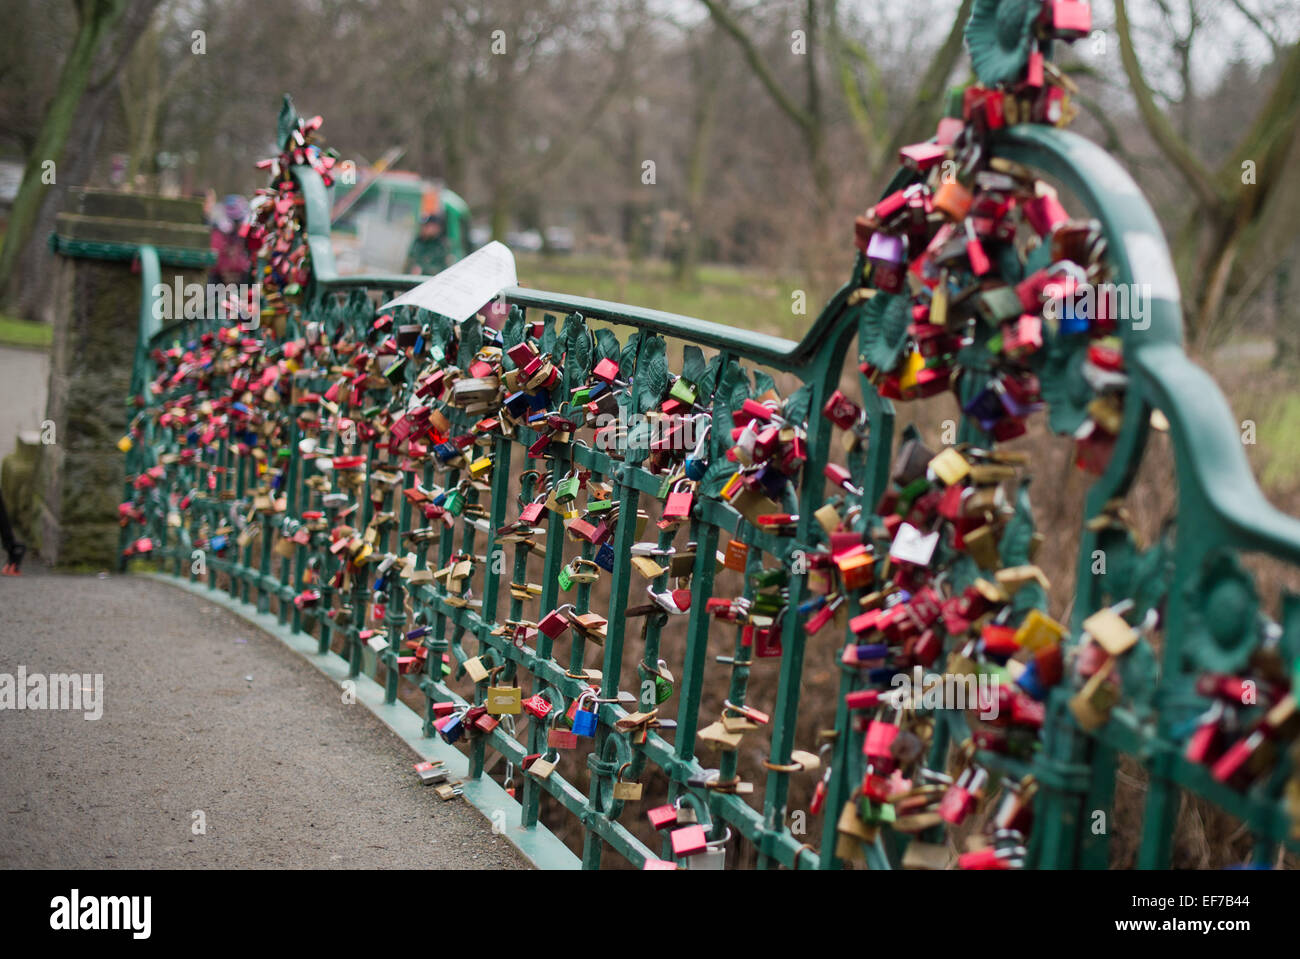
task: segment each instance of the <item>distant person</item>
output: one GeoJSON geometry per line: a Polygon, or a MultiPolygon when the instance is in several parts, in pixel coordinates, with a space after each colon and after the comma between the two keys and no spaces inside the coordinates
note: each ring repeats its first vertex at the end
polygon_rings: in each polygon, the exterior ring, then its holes
{"type": "Polygon", "coordinates": [[[411,274],[437,274],[455,261],[448,247],[445,234],[443,217],[433,214],[425,218],[420,225],[419,231],[408,249],[404,272],[411,274]]]}
{"type": "Polygon", "coordinates": [[[252,284],[253,262],[242,228],[249,214],[249,204],[244,197],[237,195],[227,195],[218,208],[214,191],[209,191],[205,205],[205,215],[212,229],[210,244],[216,255],[216,262],[210,272],[210,281],[214,283],[233,284],[252,284]]]}
{"type": "Polygon", "coordinates": [[[8,560],[0,571],[0,575],[15,576],[20,575],[20,566],[26,550],[26,546],[16,540],[7,514],[2,496],[0,496],[0,542],[6,551],[8,560]]]}

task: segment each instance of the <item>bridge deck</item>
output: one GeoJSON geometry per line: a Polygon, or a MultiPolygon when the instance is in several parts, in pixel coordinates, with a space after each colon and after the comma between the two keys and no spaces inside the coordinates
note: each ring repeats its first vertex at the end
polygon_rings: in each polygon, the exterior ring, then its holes
{"type": "Polygon", "coordinates": [[[527,868],[528,863],[462,799],[444,803],[414,777],[411,750],[361,704],[344,705],[339,688],[280,642],[204,599],[140,576],[59,576],[29,566],[22,579],[0,579],[0,674],[103,673],[102,718],[87,722],[82,711],[0,709],[0,868],[296,867],[527,868]],[[194,811],[205,813],[206,834],[193,834],[194,811]]]}

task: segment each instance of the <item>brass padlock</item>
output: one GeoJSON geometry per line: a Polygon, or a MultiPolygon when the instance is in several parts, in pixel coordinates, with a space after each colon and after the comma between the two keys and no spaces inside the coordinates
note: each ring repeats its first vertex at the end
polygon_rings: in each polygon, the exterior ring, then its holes
{"type": "Polygon", "coordinates": [[[1080,727],[1087,731],[1093,731],[1105,725],[1110,720],[1110,713],[1119,698],[1116,686],[1108,681],[1116,660],[1108,658],[1102,666],[1087,680],[1082,688],[1069,702],[1070,709],[1080,727]]]}
{"type": "Polygon", "coordinates": [[[620,801],[639,801],[642,797],[642,784],[638,782],[625,782],[622,777],[624,772],[630,764],[625,762],[618,771],[613,788],[613,799],[620,801]]]}
{"type": "Polygon", "coordinates": [[[813,515],[825,532],[830,535],[838,531],[842,523],[842,517],[834,505],[828,503],[816,510],[813,515]]]}

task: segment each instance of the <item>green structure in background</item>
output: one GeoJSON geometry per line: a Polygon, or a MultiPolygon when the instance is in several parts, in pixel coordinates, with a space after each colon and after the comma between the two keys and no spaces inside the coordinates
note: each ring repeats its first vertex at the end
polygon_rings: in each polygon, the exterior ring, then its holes
{"type": "Polygon", "coordinates": [[[331,210],[331,240],[341,273],[402,272],[407,253],[423,219],[430,215],[440,215],[443,221],[446,250],[456,262],[469,253],[470,210],[465,201],[450,189],[406,171],[359,171],[357,185],[350,187],[336,182],[333,188],[334,201],[331,210]]]}

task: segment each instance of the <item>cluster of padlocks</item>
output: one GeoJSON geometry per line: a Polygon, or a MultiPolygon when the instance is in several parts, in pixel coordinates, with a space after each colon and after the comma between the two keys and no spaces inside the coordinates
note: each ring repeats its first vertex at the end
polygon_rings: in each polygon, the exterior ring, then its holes
{"type": "MultiPolygon", "coordinates": [[[[268,584],[270,554],[294,565],[291,606],[320,632],[322,652],[339,632],[356,673],[366,648],[386,666],[390,690],[406,674],[427,697],[426,731],[448,743],[484,743],[529,723],[529,750],[519,758],[527,789],[545,788],[565,752],[592,747],[589,768],[609,783],[608,818],[642,797],[644,750],[679,724],[661,713],[679,682],[657,651],[658,628],[679,615],[703,631],[734,627],[733,677],[718,720],[694,730],[700,746],[723,753],[722,767],[681,776],[682,794],[646,814],[673,858],[643,857],[646,868],[722,866],[730,830],[701,820],[698,796],[748,796],[736,759],[746,734],[772,729],[773,716],[744,701],[748,668],[839,628],[846,694],[820,751],[792,749],[765,764],[771,774],[818,773],[810,813],[833,815],[836,860],[868,860],[885,827],[906,841],[905,865],[934,869],[950,864],[944,829],[961,827],[960,869],[1014,868],[1026,862],[1039,786],[1031,767],[1050,725],[1053,690],[1067,690],[1071,720],[1086,732],[1105,727],[1118,703],[1143,707],[1142,666],[1162,625],[1160,543],[1151,552],[1150,589],[1087,613],[1077,634],[1051,616],[1029,497],[1028,456],[999,446],[1024,434],[1029,416],[1046,408],[1051,429],[1074,437],[1076,465],[1093,475],[1106,472],[1128,412],[1122,317],[1097,291],[1113,276],[1100,224],[1071,217],[1055,190],[1025,167],[994,155],[997,132],[1010,124],[1068,122],[1070,83],[1043,58],[1042,46],[1088,33],[1087,4],[1058,0],[1029,8],[1017,62],[959,94],[932,140],[903,148],[900,184],[854,223],[859,259],[844,305],[858,330],[863,401],[806,383],[783,397],[772,377],[687,343],[679,372],[670,371],[663,338],[643,329],[625,342],[573,312],[557,330],[554,316],[488,309],[462,323],[404,306],[380,313],[365,291],[305,298],[311,277],[302,198],[291,171],[305,163],[325,178],[334,159],[314,141],[320,119],[291,123],[249,242],[263,251],[263,326],[211,328],[152,353],[156,372],[131,433],[164,453],[132,477],[134,497],[120,507],[123,526],[145,525],[126,554],[149,555],[160,529],[183,531],[189,546],[235,564],[262,538],[259,590],[268,584]],[[933,447],[907,433],[880,485],[861,469],[873,441],[868,399],[908,401],[954,393],[968,424],[968,440],[933,447]],[[582,662],[639,620],[643,624],[639,695],[582,662]],[[719,513],[734,535],[715,553],[696,540],[719,513]],[[516,553],[512,572],[474,548],[476,534],[516,553]],[[721,569],[739,574],[742,596],[715,595],[705,587],[721,569]],[[846,439],[848,466],[825,457],[831,426],[846,439]],[[465,675],[476,687],[472,700],[448,695],[444,681],[465,675]],[[529,556],[543,558],[550,582],[529,582],[529,556]],[[590,607],[603,582],[611,586],[607,616],[590,607]],[[568,639],[572,656],[562,665],[553,645],[568,639]],[[464,631],[480,639],[476,653],[459,646],[464,631]],[[825,479],[833,494],[804,496],[825,479]],[[641,510],[634,488],[660,506],[641,510]],[[505,586],[510,612],[496,609],[505,586]]],[[[1276,627],[1260,615],[1254,655],[1227,658],[1196,689],[1212,707],[1184,729],[1186,756],[1237,790],[1267,776],[1300,724],[1276,627]]],[[[1126,544],[1138,539],[1118,501],[1094,522],[1099,533],[1126,544]]],[[[968,32],[976,66],[995,55],[978,16],[968,32]]],[[[461,793],[433,763],[416,766],[448,799],[461,793]]]]}

